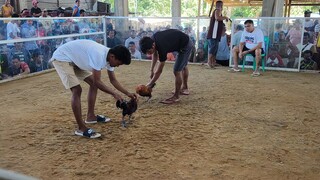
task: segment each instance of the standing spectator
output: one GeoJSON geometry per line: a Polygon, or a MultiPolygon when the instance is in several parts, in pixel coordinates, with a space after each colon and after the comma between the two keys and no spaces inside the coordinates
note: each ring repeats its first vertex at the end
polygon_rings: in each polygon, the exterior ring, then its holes
{"type": "Polygon", "coordinates": [[[234,62],[234,66],[233,71],[239,72],[240,70],[238,67],[238,58],[242,59],[243,57],[244,59],[245,55],[250,54],[256,59],[256,68],[253,73],[252,76],[258,76],[260,75],[259,68],[259,63],[261,59],[261,54],[264,54],[264,47],[265,49],[264,40],[264,36],[262,30],[254,27],[254,24],[252,20],[246,20],[244,24],[245,24],[245,30],[242,34],[240,42],[239,48],[234,48],[233,53],[234,62]]]}
{"type": "Polygon", "coordinates": [[[277,23],[275,26],[274,38],[274,42],[277,43],[280,41],[280,33],[284,33],[284,31],[282,29],[282,24],[281,23],[277,23]]]}
{"type": "Polygon", "coordinates": [[[14,12],[14,8],[11,6],[10,1],[11,0],[5,0],[5,4],[3,5],[2,5],[1,9],[1,13],[2,17],[10,17],[12,16],[14,12]]]}
{"type": "Polygon", "coordinates": [[[131,54],[131,58],[141,60],[141,53],[137,50],[134,42],[132,41],[130,42],[129,43],[129,50],[131,54]]]}
{"type": "Polygon", "coordinates": [[[121,42],[116,36],[116,32],[115,30],[111,30],[108,32],[107,43],[107,47],[112,48],[116,46],[121,44],[121,42]]]}
{"type": "MultiPolygon", "coordinates": [[[[33,25],[33,21],[32,19],[28,19],[21,27],[21,37],[26,38],[33,38],[37,37],[36,30],[34,26],[33,25]]],[[[31,55],[32,57],[35,52],[39,52],[39,49],[37,44],[36,41],[28,41],[24,43],[25,47],[29,52],[31,55]]]]}
{"type": "Polygon", "coordinates": [[[223,28],[223,20],[228,20],[229,18],[225,16],[222,16],[223,2],[219,0],[219,1],[216,2],[216,8],[213,12],[210,19],[210,23],[208,31],[207,38],[209,41],[209,49],[208,66],[213,69],[216,63],[215,56],[216,56],[219,44],[219,40],[220,41],[223,28]]]}
{"type": "Polygon", "coordinates": [[[30,69],[27,63],[23,62],[20,61],[19,57],[15,56],[14,58],[13,56],[12,63],[13,63],[11,67],[11,69],[10,76],[14,76],[19,75],[29,74],[30,73],[30,69]]]}
{"type": "Polygon", "coordinates": [[[30,13],[28,9],[26,8],[22,10],[20,14],[20,17],[24,18],[31,15],[30,14],[30,13]]]}
{"type": "Polygon", "coordinates": [[[206,40],[207,34],[207,28],[208,27],[204,26],[201,33],[200,34],[200,40],[206,40]]]}
{"type": "MultiPolygon", "coordinates": [[[[6,29],[7,29],[7,40],[17,39],[20,38],[20,30],[18,26],[18,20],[16,19],[14,20],[10,20],[12,21],[8,22],[6,29]]],[[[8,42],[7,47],[10,49],[14,47],[14,44],[13,43],[9,43],[8,42]]],[[[13,18],[17,18],[20,16],[17,14],[13,14],[12,16],[13,18]]]]}
{"type": "MultiPolygon", "coordinates": [[[[51,19],[48,20],[44,19],[40,21],[40,22],[45,30],[46,32],[45,37],[47,33],[48,35],[49,33],[52,29],[53,20],[51,19]]],[[[42,14],[40,17],[41,18],[49,18],[52,17],[48,15],[48,13],[47,9],[43,9],[42,14]]]]}
{"type": "Polygon", "coordinates": [[[140,47],[139,49],[139,42],[140,38],[136,36],[136,32],[135,30],[131,30],[130,32],[130,36],[129,38],[125,40],[125,47],[129,48],[127,47],[129,47],[129,42],[133,41],[135,43],[136,47],[139,51],[140,47]]]}
{"type": "Polygon", "coordinates": [[[73,8],[72,16],[75,17],[80,17],[80,0],[75,0],[75,4],[73,8]]]}
{"type": "Polygon", "coordinates": [[[307,10],[304,12],[305,22],[305,31],[309,33],[311,38],[310,37],[311,43],[312,43],[314,32],[314,22],[311,18],[310,20],[310,16],[312,12],[313,11],[307,10]]]}
{"type": "Polygon", "coordinates": [[[34,0],[32,1],[33,7],[31,9],[31,14],[33,17],[37,17],[41,16],[42,12],[40,8],[38,7],[38,3],[40,3],[36,0],[34,0]]]}
{"type": "MultiPolygon", "coordinates": [[[[301,22],[298,18],[294,23],[294,27],[290,29],[287,35],[286,36],[286,40],[290,39],[289,40],[292,46],[295,46],[301,42],[302,31],[301,28],[301,22]]],[[[288,53],[289,55],[289,52],[288,53]]]]}

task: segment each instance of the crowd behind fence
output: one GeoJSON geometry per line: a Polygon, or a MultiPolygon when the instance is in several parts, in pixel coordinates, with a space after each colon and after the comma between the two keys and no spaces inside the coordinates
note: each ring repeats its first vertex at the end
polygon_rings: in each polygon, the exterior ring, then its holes
{"type": "MultiPolygon", "coordinates": [[[[28,66],[30,73],[37,72],[52,68],[49,61],[54,51],[63,44],[76,39],[90,39],[111,48],[117,45],[124,45],[130,50],[133,59],[139,60],[141,59],[150,60],[151,56],[141,53],[139,47],[139,40],[145,36],[151,36],[156,32],[171,28],[180,30],[189,35],[195,45],[195,50],[191,61],[195,63],[206,63],[208,54],[208,43],[206,37],[209,22],[209,18],[162,18],[134,17],[93,16],[89,17],[57,17],[35,18],[0,18],[0,67],[1,79],[9,78],[23,73],[28,66]]],[[[317,18],[260,18],[258,19],[252,19],[256,28],[260,28],[263,32],[265,37],[268,41],[265,57],[263,59],[266,65],[266,69],[289,71],[319,70],[320,60],[319,56],[320,42],[318,35],[320,28],[317,18]],[[308,52],[312,55],[307,56],[308,52]],[[312,28],[310,25],[312,20],[312,28]]],[[[241,27],[246,19],[234,19],[231,23],[226,21],[226,33],[220,41],[219,50],[216,58],[229,66],[233,66],[232,47],[238,45],[238,39],[243,29],[241,27]]],[[[168,53],[168,61],[174,61],[179,54],[176,52],[168,53]]],[[[250,62],[245,66],[250,67],[252,60],[248,59],[244,62],[250,62]]]]}

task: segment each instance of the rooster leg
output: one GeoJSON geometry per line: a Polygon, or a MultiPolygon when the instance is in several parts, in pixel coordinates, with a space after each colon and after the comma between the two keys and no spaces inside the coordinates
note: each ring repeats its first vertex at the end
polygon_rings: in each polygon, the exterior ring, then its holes
{"type": "Polygon", "coordinates": [[[122,117],[121,126],[125,128],[127,127],[127,124],[124,117],[126,116],[124,116],[122,117]]]}
{"type": "Polygon", "coordinates": [[[131,115],[129,115],[128,123],[131,123],[131,115]]]}

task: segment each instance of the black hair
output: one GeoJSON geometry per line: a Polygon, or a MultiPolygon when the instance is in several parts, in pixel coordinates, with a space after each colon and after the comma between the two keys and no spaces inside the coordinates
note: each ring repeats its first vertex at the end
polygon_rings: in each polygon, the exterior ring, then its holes
{"type": "Polygon", "coordinates": [[[308,54],[310,54],[312,57],[313,53],[311,50],[305,50],[303,53],[303,55],[308,54]]]}
{"type": "Polygon", "coordinates": [[[219,0],[216,2],[216,6],[218,4],[223,4],[223,1],[219,0]]]}
{"type": "Polygon", "coordinates": [[[131,42],[130,40],[129,45],[131,44],[135,45],[135,44],[132,40],[131,42]]]}
{"type": "Polygon", "coordinates": [[[244,30],[244,29],[243,25],[239,24],[236,26],[236,30],[244,30]]]}
{"type": "Polygon", "coordinates": [[[11,16],[14,18],[18,18],[19,16],[19,15],[15,13],[11,16]]]}
{"type": "Polygon", "coordinates": [[[154,42],[154,40],[149,37],[143,37],[139,42],[140,48],[143,53],[146,54],[147,50],[152,49],[152,46],[154,42]]]}
{"type": "Polygon", "coordinates": [[[310,38],[310,34],[308,32],[304,32],[304,35],[302,36],[308,36],[308,38],[310,38]]]}
{"type": "Polygon", "coordinates": [[[131,54],[127,48],[125,46],[121,45],[118,45],[114,47],[109,50],[109,53],[113,54],[115,57],[117,59],[123,63],[124,64],[129,65],[131,62],[131,54]]]}
{"type": "Polygon", "coordinates": [[[107,35],[109,35],[109,33],[113,31],[114,33],[114,35],[115,37],[117,33],[116,30],[112,29],[111,28],[108,32],[107,30],[107,35]]]}
{"type": "Polygon", "coordinates": [[[18,56],[14,56],[13,55],[12,60],[17,59],[20,61],[20,57],[18,56]]]}
{"type": "Polygon", "coordinates": [[[80,9],[80,14],[84,13],[85,11],[86,10],[80,9]]]}
{"type": "Polygon", "coordinates": [[[254,22],[253,21],[249,19],[250,20],[247,20],[243,23],[246,24],[253,24],[254,26],[254,22]]]}

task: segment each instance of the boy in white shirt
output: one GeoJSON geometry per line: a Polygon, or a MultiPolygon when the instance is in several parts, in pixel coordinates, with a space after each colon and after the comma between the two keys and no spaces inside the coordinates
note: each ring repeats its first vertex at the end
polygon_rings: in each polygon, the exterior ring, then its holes
{"type": "Polygon", "coordinates": [[[123,46],[117,46],[111,49],[106,47],[91,40],[73,40],[59,47],[53,54],[51,61],[61,79],[62,82],[66,89],[70,89],[72,93],[72,97],[71,102],[74,115],[79,128],[75,132],[76,135],[92,138],[96,138],[101,136],[101,134],[97,133],[92,129],[86,127],[85,123],[89,124],[100,122],[107,122],[111,119],[100,115],[95,116],[94,109],[97,93],[97,88],[104,92],[110,94],[117,100],[122,101],[122,97],[116,92],[102,82],[101,77],[101,69],[107,69],[110,82],[115,88],[129,97],[135,99],[136,95],[126,90],[117,80],[114,72],[114,68],[124,64],[129,65],[131,62],[131,55],[127,48],[123,46]],[[80,80],[84,80],[90,86],[88,94],[88,108],[87,117],[85,122],[82,120],[81,103],[81,95],[82,89],[80,85],[80,80]]]}
{"type": "Polygon", "coordinates": [[[261,54],[264,54],[264,47],[265,49],[264,41],[264,37],[263,32],[259,29],[254,27],[254,24],[252,20],[246,20],[244,24],[245,24],[245,31],[243,31],[240,42],[239,48],[234,48],[233,51],[234,62],[234,66],[233,70],[237,72],[241,71],[238,67],[238,57],[241,59],[245,57],[246,54],[251,54],[256,60],[256,68],[253,73],[252,76],[258,76],[260,75],[259,68],[259,63],[261,59],[261,54]]]}

